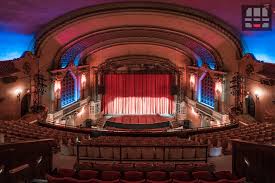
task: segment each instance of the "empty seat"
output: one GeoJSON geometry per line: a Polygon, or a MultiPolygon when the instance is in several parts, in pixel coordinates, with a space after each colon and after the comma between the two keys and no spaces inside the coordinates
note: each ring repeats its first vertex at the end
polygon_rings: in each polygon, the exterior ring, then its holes
{"type": "Polygon", "coordinates": [[[107,181],[116,181],[118,180],[119,182],[120,176],[120,172],[116,171],[103,171],[100,176],[100,180],[107,181]]]}
{"type": "Polygon", "coordinates": [[[153,169],[160,171],[162,171],[171,172],[175,170],[175,164],[173,163],[156,163],[154,164],[155,168],[153,169]]]}
{"type": "Polygon", "coordinates": [[[134,182],[139,181],[144,181],[144,176],[143,172],[135,171],[128,171],[123,173],[125,174],[124,175],[123,180],[130,181],[136,181],[134,182]]]}
{"type": "Polygon", "coordinates": [[[201,181],[197,180],[193,180],[189,181],[185,180],[173,180],[173,183],[201,183],[201,181]]]}
{"type": "Polygon", "coordinates": [[[100,171],[109,171],[113,170],[112,164],[108,163],[110,164],[106,163],[94,163],[93,165],[93,169],[100,171]]]}
{"type": "Polygon", "coordinates": [[[113,170],[118,171],[124,172],[127,171],[135,170],[134,165],[133,163],[114,163],[113,166],[113,170]]]}
{"type": "Polygon", "coordinates": [[[92,178],[94,179],[98,177],[98,171],[88,170],[80,170],[79,173],[78,171],[79,179],[84,180],[92,179],[92,178]]]}
{"type": "Polygon", "coordinates": [[[236,180],[237,178],[237,177],[233,175],[230,171],[218,171],[220,172],[215,172],[214,174],[216,178],[221,179],[236,180]]]}
{"type": "Polygon", "coordinates": [[[174,171],[176,172],[171,172],[170,174],[170,178],[174,180],[183,181],[190,181],[193,179],[191,178],[189,173],[184,171],[174,171]]]}
{"type": "Polygon", "coordinates": [[[146,179],[147,177],[147,182],[165,182],[169,180],[169,177],[168,177],[166,172],[160,171],[153,171],[151,172],[147,172],[146,179]]]}
{"type": "Polygon", "coordinates": [[[233,180],[229,180],[223,179],[216,182],[220,183],[246,183],[246,178],[244,177],[239,179],[233,180]]]}
{"type": "Polygon", "coordinates": [[[59,171],[57,172],[60,177],[73,177],[75,175],[75,171],[72,169],[61,169],[63,168],[57,170],[59,171]]]}
{"type": "Polygon", "coordinates": [[[198,171],[196,172],[192,172],[192,174],[193,178],[202,180],[211,181],[216,181],[217,179],[212,175],[213,174],[207,171],[198,171]]]}
{"type": "Polygon", "coordinates": [[[192,164],[177,164],[176,167],[176,171],[182,171],[189,172],[193,171],[194,166],[193,168],[192,164]]]}
{"type": "Polygon", "coordinates": [[[154,169],[154,165],[151,163],[135,163],[135,169],[138,171],[147,172],[155,170],[154,169]]]}
{"type": "Polygon", "coordinates": [[[64,177],[55,177],[50,175],[46,175],[46,180],[47,178],[48,183],[64,183],[65,182],[64,177]]]}

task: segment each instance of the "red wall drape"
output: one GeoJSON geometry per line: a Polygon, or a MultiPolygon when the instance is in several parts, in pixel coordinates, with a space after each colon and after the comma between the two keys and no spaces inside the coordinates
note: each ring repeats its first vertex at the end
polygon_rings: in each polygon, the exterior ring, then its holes
{"type": "Polygon", "coordinates": [[[174,113],[174,99],[171,93],[172,75],[166,74],[106,74],[105,77],[105,93],[103,97],[103,110],[105,114],[170,114],[174,113]]]}

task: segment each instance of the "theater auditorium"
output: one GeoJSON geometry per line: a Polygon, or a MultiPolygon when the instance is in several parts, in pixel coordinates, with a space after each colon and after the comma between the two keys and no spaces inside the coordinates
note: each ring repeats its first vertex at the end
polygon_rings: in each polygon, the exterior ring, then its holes
{"type": "Polygon", "coordinates": [[[100,0],[49,0],[45,1],[23,0],[0,0],[0,183],[7,183],[193,183],[275,183],[275,177],[275,20],[275,0],[249,0],[191,0],[100,0]]]}

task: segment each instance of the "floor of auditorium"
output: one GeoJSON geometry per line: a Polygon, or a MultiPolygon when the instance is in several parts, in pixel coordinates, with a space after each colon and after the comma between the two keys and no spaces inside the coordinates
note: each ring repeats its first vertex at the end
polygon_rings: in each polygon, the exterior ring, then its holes
{"type": "MultiPolygon", "coordinates": [[[[208,163],[212,163],[215,165],[216,169],[216,171],[221,171],[225,170],[232,171],[232,156],[230,155],[222,155],[224,156],[214,157],[209,157],[208,159],[208,163]]],[[[76,161],[76,157],[74,156],[65,156],[58,153],[53,156],[53,168],[72,168],[76,161]]]]}

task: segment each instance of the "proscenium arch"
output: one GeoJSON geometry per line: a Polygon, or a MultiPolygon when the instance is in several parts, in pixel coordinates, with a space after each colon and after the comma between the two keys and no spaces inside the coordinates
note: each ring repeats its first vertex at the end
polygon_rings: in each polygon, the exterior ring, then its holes
{"type": "Polygon", "coordinates": [[[148,55],[125,55],[121,56],[110,58],[106,60],[102,63],[98,65],[98,69],[97,71],[105,73],[104,72],[112,71],[114,67],[117,67],[123,65],[138,65],[145,64],[154,65],[158,65],[160,69],[161,67],[163,72],[163,70],[164,70],[170,73],[179,73],[179,68],[173,63],[168,59],[160,57],[148,55]]]}
{"type": "Polygon", "coordinates": [[[141,45],[151,45],[168,48],[175,51],[180,53],[190,61],[191,61],[192,65],[196,65],[196,61],[199,55],[191,54],[193,52],[184,47],[182,47],[179,45],[175,46],[175,44],[170,44],[166,42],[168,41],[162,42],[161,41],[163,40],[155,40],[150,38],[148,39],[138,40],[131,38],[127,38],[127,40],[120,39],[116,39],[108,40],[108,44],[102,43],[104,44],[97,45],[93,45],[85,50],[82,51],[78,57],[81,58],[81,61],[85,60],[87,57],[99,51],[116,46],[123,45],[130,45],[134,44],[141,45]]]}
{"type": "MultiPolygon", "coordinates": [[[[237,60],[241,57],[242,50],[242,46],[238,36],[230,27],[220,20],[206,13],[189,8],[163,3],[140,3],[126,2],[124,3],[110,3],[77,10],[59,18],[58,18],[51,23],[41,32],[37,34],[37,40],[35,50],[36,55],[40,56],[41,50],[43,53],[41,59],[46,61],[53,60],[55,55],[64,45],[78,37],[85,35],[89,31],[94,30],[86,26],[97,18],[96,21],[101,21],[102,16],[107,17],[108,20],[104,29],[106,30],[113,27],[109,25],[109,24],[114,15],[121,13],[129,14],[136,16],[135,19],[140,15],[152,17],[145,26],[149,26],[152,21],[155,17],[159,17],[171,20],[175,19],[180,22],[177,27],[173,24],[172,28],[176,28],[177,31],[181,31],[187,34],[191,32],[186,32],[182,26],[192,24],[197,25],[194,27],[205,29],[207,30],[207,34],[212,35],[217,34],[220,41],[223,41],[222,44],[218,41],[212,43],[211,36],[202,40],[202,30],[198,35],[198,32],[190,35],[193,39],[197,34],[199,40],[206,42],[214,46],[218,53],[229,52],[222,55],[227,63],[230,59],[237,60]],[[65,42],[58,42],[56,35],[64,35],[72,28],[77,31],[72,35],[68,37],[65,42]],[[79,25],[85,25],[83,34],[77,30],[79,25]]],[[[97,32],[101,29],[97,26],[93,32],[97,32]]],[[[162,27],[168,30],[168,26],[163,24],[162,27]]],[[[131,26],[141,25],[131,21],[135,23],[131,26]]],[[[170,26],[171,31],[171,24],[167,22],[170,26]]]]}
{"type": "MultiPolygon", "coordinates": [[[[65,68],[69,63],[74,60],[76,56],[82,54],[80,53],[84,51],[90,47],[96,44],[104,42],[108,42],[108,40],[114,39],[123,38],[131,40],[131,39],[135,38],[142,42],[150,37],[150,39],[155,38],[155,42],[158,39],[167,41],[167,45],[173,46],[179,49],[184,50],[183,52],[189,51],[191,55],[196,55],[200,57],[202,61],[206,64],[212,69],[220,69],[223,65],[222,60],[218,52],[208,44],[186,34],[178,32],[157,27],[130,27],[122,27],[109,29],[93,33],[83,36],[78,37],[77,39],[72,41],[59,50],[58,55],[54,58],[55,62],[60,62],[57,67],[65,68]]],[[[106,46],[105,44],[101,46],[106,46]]]]}
{"type": "Polygon", "coordinates": [[[121,42],[117,44],[109,44],[109,45],[105,47],[101,47],[100,49],[94,49],[81,57],[80,63],[83,64],[89,64],[91,68],[92,67],[97,67],[105,61],[111,58],[123,56],[128,55],[146,55],[159,57],[164,59],[169,60],[178,67],[182,68],[186,68],[186,66],[195,64],[192,56],[190,57],[184,55],[184,53],[179,50],[172,48],[166,46],[168,45],[153,44],[155,43],[149,42],[121,42]]]}

